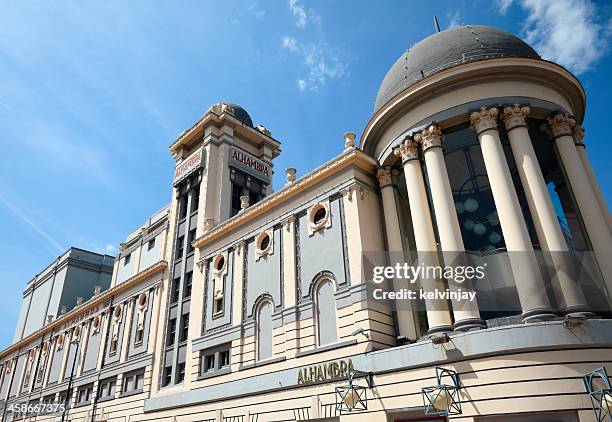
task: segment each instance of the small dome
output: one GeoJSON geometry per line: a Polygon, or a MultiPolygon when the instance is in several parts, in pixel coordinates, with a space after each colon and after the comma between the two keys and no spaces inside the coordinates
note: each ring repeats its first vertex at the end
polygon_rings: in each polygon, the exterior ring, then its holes
{"type": "Polygon", "coordinates": [[[487,26],[475,25],[467,25],[451,28],[434,34],[424,39],[408,49],[394,64],[385,77],[378,91],[375,106],[375,112],[393,97],[418,81],[439,72],[461,64],[494,58],[517,57],[541,59],[535,50],[525,42],[511,33],[487,26]]]}
{"type": "Polygon", "coordinates": [[[233,115],[244,123],[252,127],[253,127],[253,121],[248,113],[243,107],[238,104],[227,102],[222,102],[217,105],[224,105],[230,107],[233,111],[233,115]]]}

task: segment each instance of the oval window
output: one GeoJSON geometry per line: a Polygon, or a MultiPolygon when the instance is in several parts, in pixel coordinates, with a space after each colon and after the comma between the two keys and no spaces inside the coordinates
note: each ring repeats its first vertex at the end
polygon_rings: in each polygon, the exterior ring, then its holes
{"type": "Polygon", "coordinates": [[[147,297],[146,293],[141,293],[138,299],[138,303],[140,307],[144,307],[146,305],[147,301],[147,297]]]}
{"type": "Polygon", "coordinates": [[[223,255],[219,255],[216,260],[215,266],[213,267],[217,270],[216,271],[220,272],[224,269],[225,265],[225,258],[223,255]]]}
{"type": "Polygon", "coordinates": [[[325,219],[327,215],[327,211],[324,207],[320,206],[314,214],[313,220],[314,224],[318,225],[322,223],[325,219]]]}
{"type": "Polygon", "coordinates": [[[260,239],[259,249],[263,251],[267,250],[270,245],[270,236],[266,234],[260,239]]]}

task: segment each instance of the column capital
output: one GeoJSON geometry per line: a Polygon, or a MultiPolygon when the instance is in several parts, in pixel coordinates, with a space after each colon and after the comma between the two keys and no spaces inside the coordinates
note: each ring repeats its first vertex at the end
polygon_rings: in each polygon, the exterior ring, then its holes
{"type": "Polygon", "coordinates": [[[547,121],[553,133],[554,138],[557,138],[561,136],[572,135],[572,129],[575,124],[575,120],[572,119],[568,114],[564,113],[557,113],[547,118],[547,121]]]}
{"type": "Polygon", "coordinates": [[[379,168],[377,172],[377,178],[381,189],[385,187],[394,185],[396,180],[394,180],[398,173],[398,171],[394,169],[390,166],[384,166],[379,168]]]}
{"type": "Polygon", "coordinates": [[[409,161],[418,159],[418,151],[419,145],[413,138],[407,137],[399,146],[394,149],[393,153],[397,156],[401,158],[403,164],[409,161]]]}
{"type": "Polygon", "coordinates": [[[478,135],[483,132],[487,130],[493,129],[497,130],[497,121],[499,112],[496,107],[481,107],[480,111],[471,113],[470,117],[471,123],[478,135]]]}
{"type": "Polygon", "coordinates": [[[442,134],[441,127],[436,124],[432,124],[423,130],[414,135],[414,140],[421,143],[424,151],[430,148],[437,147],[442,147],[442,134]]]}
{"type": "Polygon", "coordinates": [[[526,118],[530,113],[530,108],[526,106],[522,106],[522,108],[519,104],[515,104],[511,107],[505,107],[503,110],[503,120],[505,124],[507,131],[511,130],[518,127],[527,127],[526,118]]]}
{"type": "Polygon", "coordinates": [[[575,124],[572,129],[572,133],[574,140],[575,145],[585,147],[585,146],[584,142],[585,132],[583,128],[580,124],[575,124]]]}

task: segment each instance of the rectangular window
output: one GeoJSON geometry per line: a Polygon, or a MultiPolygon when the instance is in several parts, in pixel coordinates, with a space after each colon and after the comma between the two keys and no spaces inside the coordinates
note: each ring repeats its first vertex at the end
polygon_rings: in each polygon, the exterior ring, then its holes
{"type": "Polygon", "coordinates": [[[191,205],[191,212],[193,212],[197,210],[199,205],[200,192],[200,188],[198,185],[198,187],[194,189],[191,205]]]}
{"type": "Polygon", "coordinates": [[[128,265],[130,262],[131,258],[131,254],[132,253],[128,254],[124,257],[124,266],[128,265]]]}
{"type": "Polygon", "coordinates": [[[172,366],[166,366],[164,369],[163,381],[162,382],[162,387],[165,386],[169,385],[171,382],[172,370],[172,366]]]}
{"type": "Polygon", "coordinates": [[[179,363],[178,365],[177,384],[182,382],[184,381],[185,373],[185,363],[179,363]]]}
{"type": "Polygon", "coordinates": [[[223,297],[221,294],[221,296],[214,298],[213,307],[213,314],[219,314],[223,312],[223,297]]]}
{"type": "Polygon", "coordinates": [[[182,194],[179,200],[179,218],[181,219],[185,218],[187,214],[187,210],[188,198],[187,194],[182,194]]]}
{"type": "Polygon", "coordinates": [[[220,375],[230,372],[231,347],[231,343],[226,343],[226,344],[203,350],[200,356],[200,376],[205,377],[220,375]]]}
{"type": "Polygon", "coordinates": [[[230,351],[228,350],[224,350],[220,352],[219,353],[219,358],[220,362],[219,364],[220,370],[224,368],[229,367],[230,357],[230,351]]]}
{"type": "Polygon", "coordinates": [[[141,327],[137,327],[135,334],[135,345],[139,345],[143,343],[144,326],[139,326],[141,327]]]}
{"type": "Polygon", "coordinates": [[[140,392],[143,390],[144,380],[144,368],[139,370],[128,373],[124,375],[123,384],[122,390],[123,394],[134,393],[140,392]]]}
{"type": "Polygon", "coordinates": [[[116,386],[116,377],[111,377],[113,378],[108,378],[100,381],[99,386],[98,399],[110,399],[114,398],[115,394],[116,386]]]}
{"type": "Polygon", "coordinates": [[[167,346],[171,346],[174,344],[176,332],[176,318],[172,318],[169,322],[168,327],[167,340],[166,344],[167,346]]]}
{"type": "Polygon", "coordinates": [[[69,397],[67,390],[59,394],[59,403],[61,404],[65,404],[67,408],[69,405],[68,397],[69,397]]]}
{"type": "Polygon", "coordinates": [[[176,248],[176,254],[175,259],[181,259],[183,255],[184,245],[185,238],[184,235],[178,238],[176,248]]]}
{"type": "Polygon", "coordinates": [[[188,337],[189,319],[189,314],[184,314],[182,319],[182,323],[180,337],[179,341],[182,342],[186,341],[188,337]]]}
{"type": "Polygon", "coordinates": [[[215,354],[204,355],[204,372],[211,372],[215,370],[215,354]]]}
{"type": "Polygon", "coordinates": [[[92,397],[93,389],[93,384],[89,384],[78,388],[77,393],[77,404],[80,405],[88,404],[90,401],[92,397]]]}
{"type": "Polygon", "coordinates": [[[192,245],[192,244],[196,239],[196,229],[194,228],[195,229],[191,229],[189,233],[189,241],[187,246],[187,250],[189,254],[190,253],[193,252],[194,248],[192,245]]]}
{"type": "Polygon", "coordinates": [[[180,295],[180,277],[174,279],[172,284],[171,303],[175,303],[178,302],[180,295]]]}
{"type": "Polygon", "coordinates": [[[150,240],[147,245],[147,249],[148,251],[152,250],[155,246],[155,243],[156,239],[154,238],[150,240]]]}
{"type": "Polygon", "coordinates": [[[185,277],[184,298],[188,298],[191,296],[192,290],[193,272],[191,271],[187,273],[186,272],[185,277]]]}

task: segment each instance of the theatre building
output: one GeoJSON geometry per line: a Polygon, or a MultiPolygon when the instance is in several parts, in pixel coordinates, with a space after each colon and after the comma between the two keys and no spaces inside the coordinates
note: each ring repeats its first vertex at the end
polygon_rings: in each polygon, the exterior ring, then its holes
{"type": "MultiPolygon", "coordinates": [[[[212,422],[324,421],[398,421],[417,420],[578,422],[611,420],[612,398],[607,372],[612,373],[612,220],[587,154],[589,139],[581,125],[585,115],[586,94],[580,82],[563,67],[542,59],[528,44],[512,34],[487,26],[460,26],[431,35],[402,53],[382,81],[372,115],[358,140],[353,133],[336,136],[339,154],[307,174],[296,176],[295,169],[274,169],[281,145],[267,128],[254,124],[246,110],[236,104],[218,103],[169,146],[176,164],[169,202],[122,243],[107,287],[81,295],[86,299],[46,318],[37,309],[37,329],[20,331],[13,344],[0,353],[0,403],[3,421],[189,421],[212,422]],[[374,298],[373,290],[400,291],[406,283],[395,276],[382,284],[372,283],[372,267],[422,261],[455,269],[457,256],[485,269],[483,278],[461,283],[461,292],[476,293],[476,301],[460,303],[435,294],[411,300],[374,298]],[[272,177],[284,175],[283,188],[272,190],[272,177]]],[[[414,286],[424,293],[457,291],[456,276],[422,276],[414,286]]]]}

